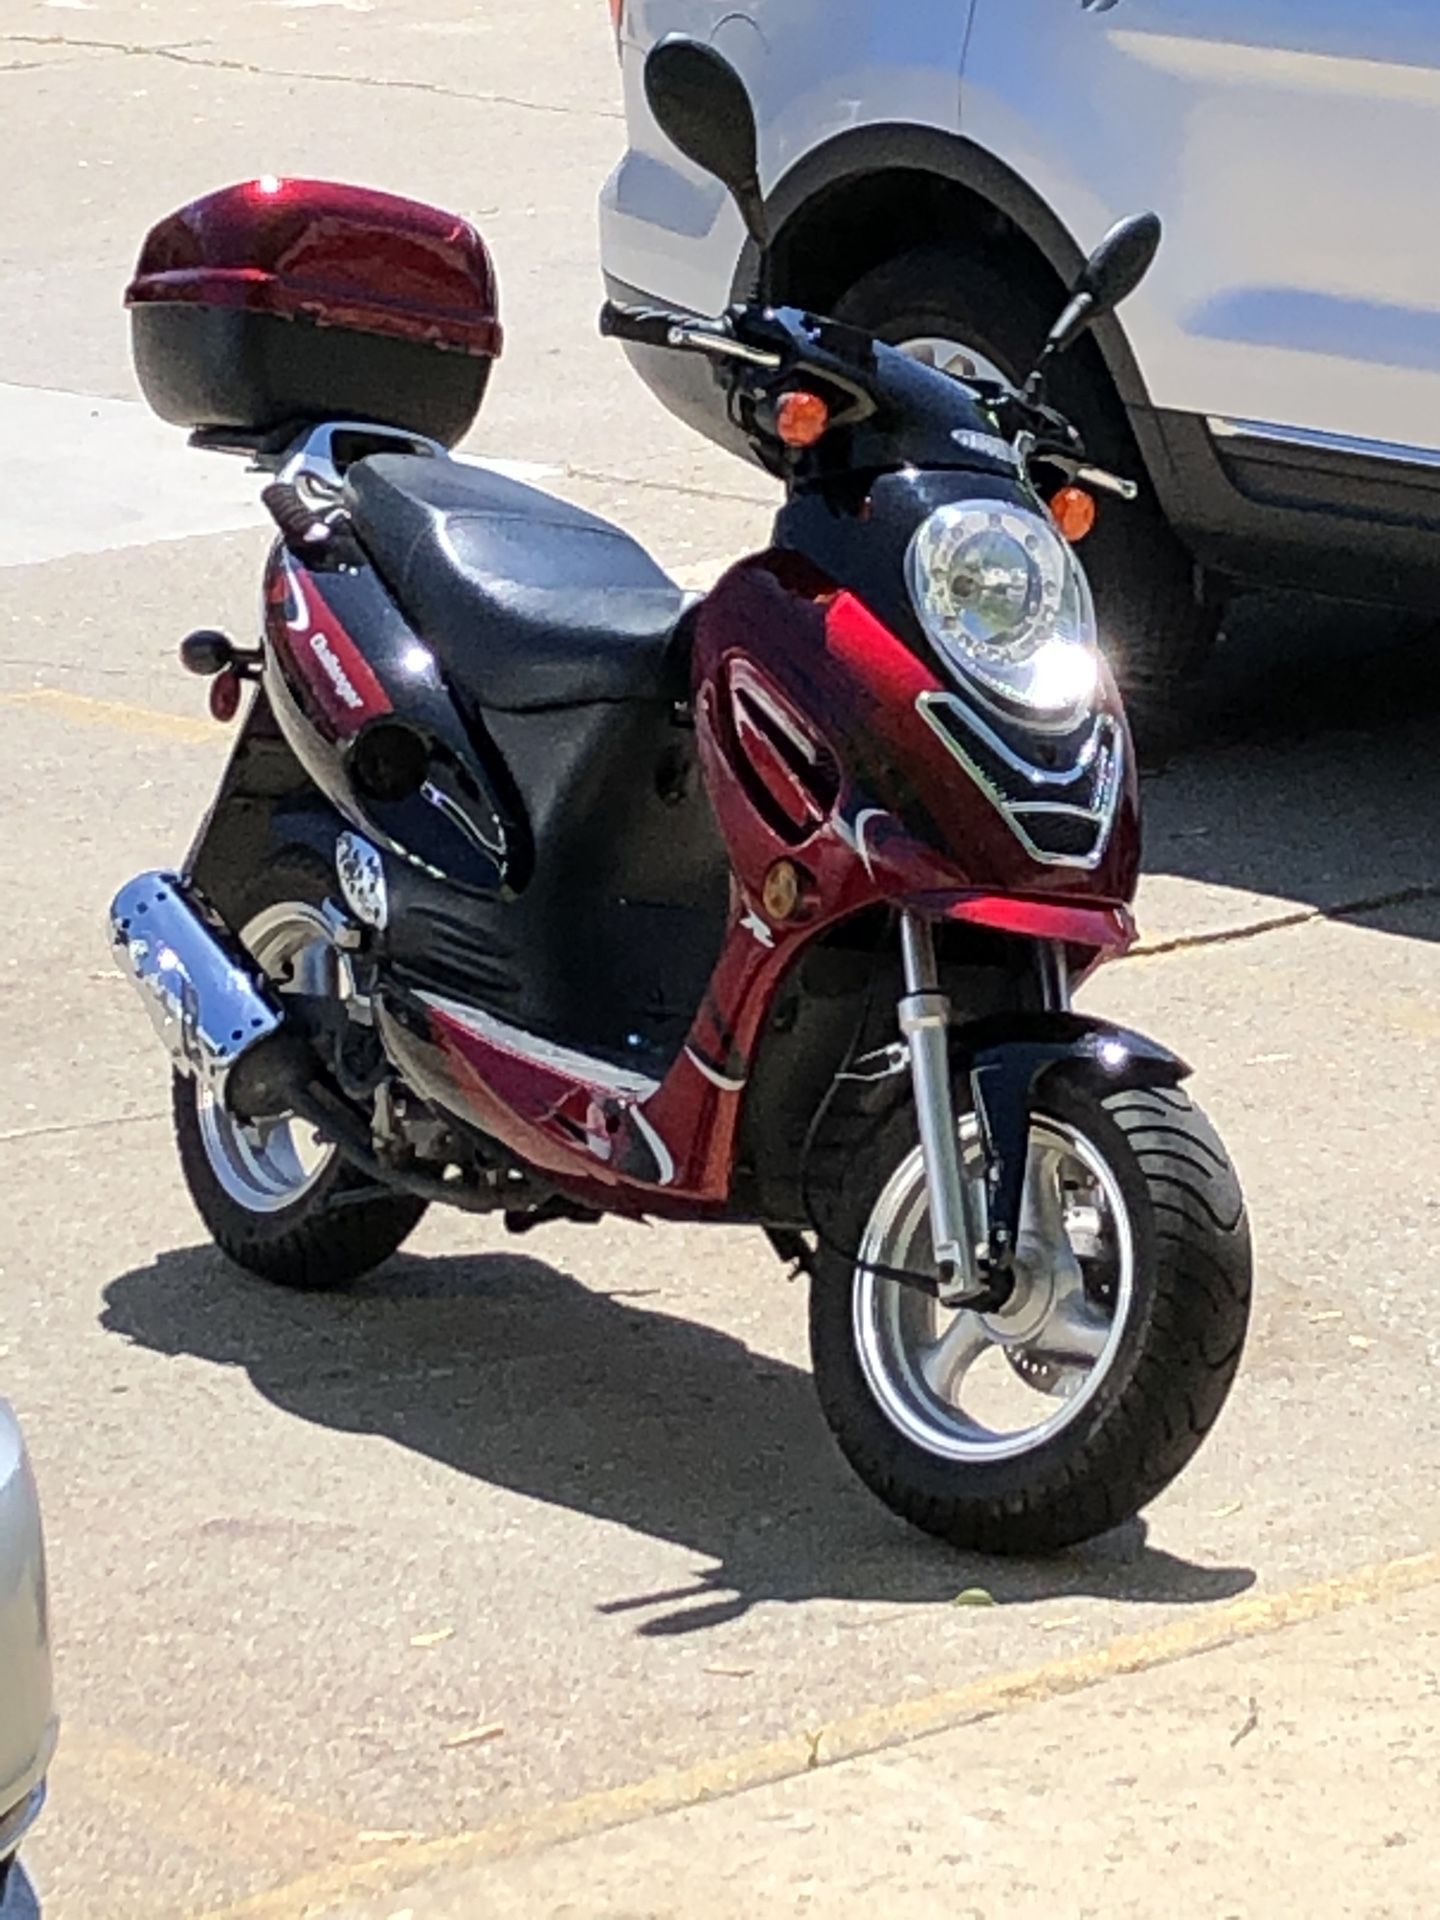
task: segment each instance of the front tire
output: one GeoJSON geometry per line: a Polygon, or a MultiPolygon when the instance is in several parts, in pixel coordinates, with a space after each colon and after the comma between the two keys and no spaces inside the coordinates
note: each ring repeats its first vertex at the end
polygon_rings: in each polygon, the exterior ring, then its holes
{"type": "MultiPolygon", "coordinates": [[[[1201,602],[1192,560],[1176,536],[1146,478],[1135,443],[1095,343],[1085,340],[1057,365],[1050,380],[1053,402],[1078,426],[1092,460],[1141,482],[1141,497],[1133,506],[1106,499],[1081,553],[1096,601],[1100,633],[1138,732],[1161,744],[1183,714],[1185,691],[1201,670],[1218,635],[1219,613],[1201,602]]],[[[896,345],[926,344],[927,357],[964,377],[966,357],[980,378],[999,374],[1013,383],[1032,367],[1058,310],[1055,300],[1005,263],[924,246],[899,255],[862,276],[839,298],[835,314],[896,345]],[[946,363],[945,345],[966,351],[946,363]]]]}
{"type": "MultiPolygon", "coordinates": [[[[241,1268],[273,1283],[304,1290],[334,1289],[358,1279],[393,1255],[425,1214],[425,1200],[388,1189],[364,1175],[293,1116],[281,1116],[264,1126],[243,1126],[198,1080],[176,1073],[172,1085],[172,1116],[181,1168],[194,1205],[215,1243],[241,1268]]],[[[326,926],[318,910],[329,888],[324,864],[305,855],[282,854],[243,890],[236,913],[242,942],[282,993],[306,958],[327,942],[326,926]]]]}
{"type": "MultiPolygon", "coordinates": [[[[1241,1357],[1249,1315],[1252,1256],[1239,1182],[1217,1135],[1181,1091],[1128,1092],[1102,1101],[1058,1087],[1034,1116],[1017,1291],[1002,1315],[947,1314],[921,1292],[829,1250],[817,1256],[809,1307],[812,1362],[822,1407],[840,1448],[863,1481],[900,1516],[959,1547],[995,1554],[1043,1556],[1079,1543],[1129,1520],[1180,1473],[1220,1414],[1241,1357]]],[[[850,1180],[826,1238],[879,1265],[932,1270],[927,1209],[911,1111],[902,1106],[885,1120],[866,1155],[867,1173],[850,1180]]]]}

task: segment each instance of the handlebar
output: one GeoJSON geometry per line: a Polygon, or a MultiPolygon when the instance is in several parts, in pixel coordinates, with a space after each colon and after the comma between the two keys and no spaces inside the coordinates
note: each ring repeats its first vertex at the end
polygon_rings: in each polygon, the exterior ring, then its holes
{"type": "Polygon", "coordinates": [[[650,347],[697,351],[773,369],[782,365],[780,354],[742,342],[727,321],[708,318],[685,310],[629,306],[607,300],[601,308],[599,323],[600,335],[650,347]]]}
{"type": "MultiPolygon", "coordinates": [[[[853,331],[829,322],[754,310],[755,332],[767,345],[746,337],[753,310],[738,308],[720,320],[687,310],[606,300],[599,311],[600,335],[652,349],[692,351],[773,371],[785,366],[797,372],[807,371],[865,405],[870,368],[854,351],[853,331]]],[[[1027,467],[1032,460],[1049,461],[1080,483],[1129,501],[1139,496],[1135,483],[1090,465],[1076,428],[1042,400],[1002,382],[967,382],[988,406],[1027,467]]],[[[873,351],[873,343],[857,333],[854,337],[873,351]]]]}
{"type": "Polygon", "coordinates": [[[670,336],[675,332],[706,332],[724,337],[724,324],[688,311],[658,307],[631,306],[607,300],[600,310],[599,329],[602,336],[646,346],[665,348],[677,344],[670,336]]]}

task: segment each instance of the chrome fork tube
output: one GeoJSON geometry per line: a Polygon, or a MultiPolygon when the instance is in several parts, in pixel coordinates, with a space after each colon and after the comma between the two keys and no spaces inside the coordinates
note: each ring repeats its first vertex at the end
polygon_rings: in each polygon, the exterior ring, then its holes
{"type": "Polygon", "coordinates": [[[1068,956],[1065,946],[1057,942],[1046,942],[1037,947],[1036,957],[1042,1001],[1045,1010],[1065,1012],[1070,1010],[1071,1002],[1068,956]]]}
{"type": "Polygon", "coordinates": [[[951,1014],[950,1000],[940,989],[931,922],[925,916],[907,909],[900,918],[905,994],[898,1006],[899,1025],[907,1043],[929,1204],[929,1218],[942,1302],[976,1290],[978,1275],[976,1223],[971,1218],[970,1196],[961,1172],[958,1129],[951,1084],[948,1039],[951,1014]]]}

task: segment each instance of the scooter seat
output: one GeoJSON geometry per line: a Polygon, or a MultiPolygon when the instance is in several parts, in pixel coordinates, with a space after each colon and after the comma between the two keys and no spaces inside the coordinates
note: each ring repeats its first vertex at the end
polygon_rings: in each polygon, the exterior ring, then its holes
{"type": "Polygon", "coordinates": [[[345,502],[360,542],[415,632],[436,654],[444,671],[482,707],[514,712],[597,703],[688,697],[688,671],[674,632],[688,597],[628,535],[605,520],[532,487],[475,466],[433,456],[380,454],[355,463],[346,473],[345,502]]]}

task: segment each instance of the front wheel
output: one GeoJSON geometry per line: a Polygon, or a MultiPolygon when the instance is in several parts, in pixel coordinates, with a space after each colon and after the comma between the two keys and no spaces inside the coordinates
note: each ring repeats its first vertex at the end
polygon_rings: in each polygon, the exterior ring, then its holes
{"type": "MultiPolygon", "coordinates": [[[[871,1173],[854,1180],[827,1240],[857,1249],[854,1261],[822,1251],[812,1284],[810,1326],[813,1368],[824,1413],[844,1454],[873,1492],[902,1517],[958,1546],[995,1554],[1045,1555],[1092,1537],[1132,1517],[1183,1469],[1219,1416],[1240,1360],[1249,1316],[1252,1256],[1239,1181],[1214,1130],[1183,1092],[1148,1090],[1099,1099],[1058,1087],[1034,1115],[1014,1290],[1002,1312],[949,1312],[923,1292],[876,1269],[933,1270],[925,1182],[909,1110],[894,1112],[872,1142],[871,1173]]],[[[979,1179],[978,1128],[972,1114],[961,1122],[966,1169],[979,1179]]]]}

